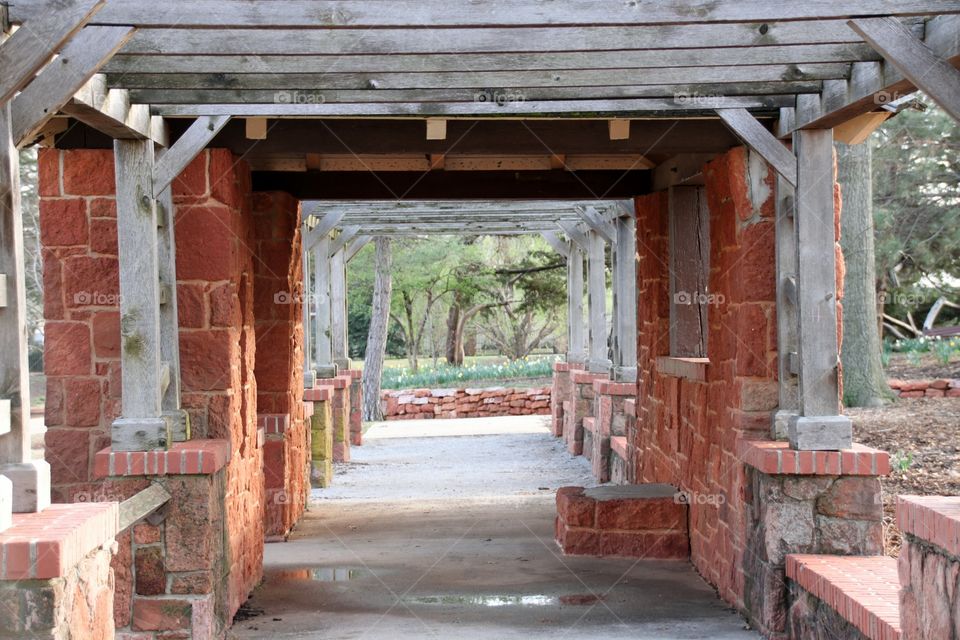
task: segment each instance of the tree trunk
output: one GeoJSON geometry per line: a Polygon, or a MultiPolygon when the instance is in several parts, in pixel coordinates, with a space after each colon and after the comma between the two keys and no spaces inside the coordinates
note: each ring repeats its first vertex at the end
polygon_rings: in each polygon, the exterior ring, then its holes
{"type": "Polygon", "coordinates": [[[871,150],[869,144],[849,145],[837,143],[838,179],[842,192],[841,241],[846,267],[843,304],[843,338],[841,352],[843,371],[843,395],[846,406],[873,407],[882,405],[890,395],[881,361],[881,350],[878,324],[871,172],[871,150]]]}
{"type": "Polygon", "coordinates": [[[448,365],[453,366],[462,366],[462,337],[460,320],[461,314],[461,309],[456,299],[451,305],[448,313],[447,324],[446,353],[446,360],[448,365]]]}
{"type": "Polygon", "coordinates": [[[368,334],[364,366],[361,383],[363,394],[362,419],[366,421],[381,420],[383,416],[380,401],[381,383],[390,316],[392,285],[392,257],[389,237],[376,237],[375,242],[375,278],[370,325],[368,334]]]}

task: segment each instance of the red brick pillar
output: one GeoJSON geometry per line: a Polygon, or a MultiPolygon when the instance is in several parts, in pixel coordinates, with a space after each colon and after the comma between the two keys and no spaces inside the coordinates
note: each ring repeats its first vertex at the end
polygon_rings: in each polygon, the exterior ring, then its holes
{"type": "Polygon", "coordinates": [[[333,439],[333,462],[348,462],[350,458],[350,397],[352,378],[348,371],[333,378],[320,380],[321,385],[328,384],[333,387],[333,392],[331,404],[332,408],[333,439]]]}
{"type": "Polygon", "coordinates": [[[348,372],[351,377],[350,392],[350,413],[349,417],[350,433],[350,442],[351,446],[362,446],[362,370],[353,369],[348,372]]]}

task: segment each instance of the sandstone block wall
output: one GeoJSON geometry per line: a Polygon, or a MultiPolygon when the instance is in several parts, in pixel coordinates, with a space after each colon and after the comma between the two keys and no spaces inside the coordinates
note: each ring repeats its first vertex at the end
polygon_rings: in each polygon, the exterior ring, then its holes
{"type": "Polygon", "coordinates": [[[384,420],[450,418],[465,418],[512,415],[549,415],[551,403],[551,389],[547,387],[525,389],[515,388],[491,387],[493,388],[416,389],[383,391],[381,395],[384,420]]]}

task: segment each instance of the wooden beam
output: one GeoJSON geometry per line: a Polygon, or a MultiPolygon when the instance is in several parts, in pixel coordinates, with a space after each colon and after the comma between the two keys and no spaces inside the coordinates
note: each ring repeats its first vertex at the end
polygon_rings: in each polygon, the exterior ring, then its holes
{"type": "Polygon", "coordinates": [[[638,314],[636,292],[637,294],[636,229],[634,216],[618,216],[614,222],[616,229],[616,240],[612,255],[613,320],[614,324],[613,365],[612,371],[614,379],[622,381],[637,381],[637,328],[638,314]]]}
{"type": "Polygon", "coordinates": [[[373,240],[373,236],[369,235],[361,235],[352,241],[351,241],[345,250],[345,261],[348,263],[358,254],[361,249],[373,240]]]}
{"type": "MultiPolygon", "coordinates": [[[[313,308],[311,297],[313,290],[311,283],[311,252],[308,248],[304,237],[307,230],[307,225],[302,223],[300,230],[300,239],[302,282],[299,294],[302,316],[304,385],[304,389],[311,389],[315,386],[316,372],[312,364],[314,354],[312,346],[313,340],[313,324],[311,320],[313,308]]],[[[292,302],[292,295],[296,292],[290,292],[292,302]]]]}
{"type": "Polygon", "coordinates": [[[721,109],[716,112],[733,132],[762,157],[782,176],[792,185],[796,187],[797,177],[796,157],[768,130],[751,114],[743,109],[721,109]]]}
{"type": "Polygon", "coordinates": [[[797,277],[799,381],[801,415],[792,417],[788,426],[788,436],[793,449],[846,449],[852,447],[852,428],[850,419],[842,415],[839,394],[839,355],[837,331],[837,300],[835,258],[836,239],[834,221],[833,141],[831,130],[806,130],[796,133],[795,144],[798,160],[795,225],[797,256],[797,277]]]}
{"type": "Polygon", "coordinates": [[[914,85],[925,92],[956,120],[960,121],[960,72],[928,47],[897,20],[888,17],[860,19],[849,22],[850,26],[914,85]]]}
{"type": "Polygon", "coordinates": [[[889,111],[881,111],[863,114],[846,122],[834,127],[834,140],[849,145],[859,144],[865,142],[874,131],[891,117],[895,114],[889,111]]]}
{"type": "Polygon", "coordinates": [[[608,121],[609,137],[612,140],[627,140],[630,136],[630,120],[622,119],[613,119],[608,121]]]}
{"type": "Polygon", "coordinates": [[[674,186],[669,189],[669,305],[670,324],[669,341],[670,355],[674,357],[707,357],[707,302],[710,242],[709,229],[709,214],[707,210],[705,188],[697,186],[674,186]]]}
{"type": "Polygon", "coordinates": [[[205,116],[197,119],[177,141],[174,145],[161,154],[154,170],[153,181],[153,193],[158,195],[170,186],[174,180],[187,166],[207,145],[226,124],[229,120],[230,116],[205,116]]]}
{"type": "Polygon", "coordinates": [[[0,69],[4,69],[0,81],[0,105],[7,103],[14,95],[32,81],[36,74],[64,44],[74,36],[105,4],[105,0],[63,0],[53,5],[46,5],[4,42],[0,46],[0,69]]]}
{"type": "Polygon", "coordinates": [[[606,313],[606,283],[605,240],[595,231],[589,231],[588,236],[588,248],[587,252],[588,272],[588,318],[589,346],[588,367],[590,371],[600,373],[610,371],[610,362],[608,355],[609,346],[607,338],[606,313]]]}
{"type": "Polygon", "coordinates": [[[570,259],[571,251],[569,243],[561,239],[555,231],[542,231],[541,235],[548,244],[559,254],[566,259],[570,259]]]}
{"type": "Polygon", "coordinates": [[[346,247],[351,240],[358,235],[361,229],[360,225],[348,225],[341,228],[340,233],[331,241],[329,251],[329,257],[332,258],[334,254],[346,248],[346,247]]]}
{"type": "Polygon", "coordinates": [[[333,360],[332,315],[330,294],[331,290],[331,266],[329,257],[329,246],[330,240],[327,234],[323,234],[312,248],[314,273],[312,297],[315,311],[313,333],[315,354],[313,359],[318,378],[328,378],[336,376],[336,367],[333,360]]]}
{"type": "Polygon", "coordinates": [[[773,420],[772,435],[775,440],[787,440],[789,420],[799,413],[799,396],[797,375],[791,371],[791,354],[798,353],[798,316],[795,286],[796,282],[798,252],[796,242],[795,215],[796,188],[778,175],[775,207],[776,259],[776,301],[779,405],[773,420]]]}
{"type": "Polygon", "coordinates": [[[130,38],[134,30],[128,27],[103,27],[96,26],[83,28],[64,48],[58,57],[54,60],[13,100],[12,109],[14,124],[14,141],[19,146],[32,141],[50,118],[54,116],[130,38]]]}
{"type": "MultiPolygon", "coordinates": [[[[329,254],[330,272],[330,296],[332,347],[333,362],[337,365],[337,369],[350,369],[348,341],[347,299],[346,264],[343,247],[338,250],[329,254]]],[[[334,239],[331,243],[331,250],[336,241],[334,239]]]]}
{"type": "Polygon", "coordinates": [[[616,230],[614,226],[598,212],[596,208],[592,206],[577,207],[576,211],[591,230],[599,234],[605,242],[612,243],[616,241],[616,230]]]}
{"type": "Polygon", "coordinates": [[[587,234],[580,230],[577,223],[573,221],[566,221],[560,220],[555,224],[566,233],[572,244],[584,252],[588,251],[590,246],[590,239],[587,234]]]}
{"type": "Polygon", "coordinates": [[[119,504],[119,530],[123,531],[128,529],[136,523],[164,506],[171,498],[170,493],[160,484],[154,483],[119,504]]]}
{"type": "Polygon", "coordinates": [[[170,424],[172,440],[176,442],[189,440],[191,435],[189,416],[181,407],[181,374],[179,344],[179,326],[176,267],[175,212],[172,193],[172,189],[168,187],[156,197],[157,222],[158,226],[157,261],[161,296],[159,311],[160,333],[160,360],[166,364],[169,381],[162,394],[161,401],[162,414],[170,424]]]}
{"type": "Polygon", "coordinates": [[[586,343],[584,328],[584,310],[583,306],[584,288],[584,251],[576,244],[571,241],[569,256],[567,260],[567,288],[568,304],[567,315],[568,347],[566,358],[568,363],[585,363],[587,359],[586,343]]]}
{"type": "MultiPolygon", "coordinates": [[[[334,228],[339,225],[346,214],[345,209],[335,209],[327,211],[314,227],[307,224],[307,229],[304,235],[304,240],[307,247],[312,249],[323,239],[327,237],[334,228]]],[[[322,203],[316,203],[311,206],[307,206],[312,203],[304,202],[303,210],[305,222],[310,217],[315,215],[315,211],[319,209],[322,203]]]]}
{"type": "Polygon", "coordinates": [[[426,119],[426,140],[445,140],[447,134],[446,119],[426,119]]]}
{"type": "Polygon", "coordinates": [[[169,422],[162,417],[160,322],[160,290],[158,244],[158,221],[156,200],[143,194],[151,194],[154,165],[153,142],[148,140],[117,140],[114,146],[117,188],[117,224],[119,243],[122,393],[121,417],[112,422],[111,445],[115,451],[140,451],[169,448],[171,439],[169,422]]]}
{"type": "Polygon", "coordinates": [[[267,118],[247,118],[245,121],[245,130],[246,138],[252,140],[265,140],[267,137],[267,118]]]}
{"type": "MultiPolygon", "coordinates": [[[[957,11],[958,4],[952,0],[838,0],[831,2],[784,3],[773,0],[740,0],[728,3],[704,3],[700,0],[677,0],[669,3],[611,4],[598,0],[583,0],[574,8],[554,4],[532,5],[522,0],[500,0],[495,11],[467,0],[449,0],[440,7],[411,0],[394,0],[388,7],[374,0],[354,1],[348,6],[334,0],[285,0],[282,11],[265,1],[221,0],[198,3],[194,0],[167,0],[162,3],[145,3],[140,0],[111,0],[107,8],[94,18],[97,24],[136,24],[141,26],[176,28],[216,27],[302,28],[333,27],[358,30],[379,27],[454,27],[540,25],[567,26],[602,25],[675,25],[744,22],[748,23],[805,20],[817,20],[880,15],[925,15],[957,11]]],[[[36,15],[44,6],[44,0],[20,0],[10,7],[13,21],[22,21],[36,15]]]]}
{"type": "Polygon", "coordinates": [[[150,139],[160,146],[167,146],[168,142],[166,124],[161,116],[151,116],[148,105],[131,103],[128,91],[107,88],[103,74],[97,74],[61,108],[62,112],[117,140],[135,139],[150,139]]]}

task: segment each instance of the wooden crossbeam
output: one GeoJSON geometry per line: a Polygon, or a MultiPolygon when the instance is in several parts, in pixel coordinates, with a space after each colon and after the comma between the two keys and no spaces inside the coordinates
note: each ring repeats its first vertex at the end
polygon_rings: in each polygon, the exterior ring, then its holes
{"type": "MultiPolygon", "coordinates": [[[[323,239],[328,237],[331,231],[339,225],[346,213],[343,209],[328,210],[318,221],[316,225],[308,226],[304,234],[304,242],[307,247],[312,249],[323,239]]],[[[319,205],[308,207],[308,203],[304,202],[303,210],[307,212],[304,216],[305,220],[314,215],[313,211],[317,209],[319,205]]]]}
{"type": "MultiPolygon", "coordinates": [[[[199,3],[195,0],[170,0],[149,3],[142,0],[111,0],[108,7],[95,18],[96,23],[181,28],[210,27],[311,27],[324,26],[356,29],[429,25],[450,27],[540,25],[659,25],[741,22],[768,22],[784,20],[816,20],[882,15],[923,15],[956,11],[960,5],[953,0],[839,0],[828,2],[783,3],[776,0],[739,0],[735,2],[705,3],[700,0],[675,0],[671,2],[609,3],[602,0],[580,0],[575,7],[555,3],[533,4],[519,0],[498,0],[496,12],[469,0],[449,0],[440,5],[409,0],[393,0],[389,5],[369,0],[353,1],[348,5],[332,0],[286,0],[280,10],[270,1],[216,0],[199,3]]],[[[19,0],[10,8],[13,21],[27,20],[42,10],[45,0],[19,0]]]]}
{"type": "Polygon", "coordinates": [[[42,7],[11,36],[0,45],[0,68],[4,71],[0,77],[0,105],[4,104],[29,83],[35,75],[63,45],[75,35],[105,4],[105,0],[62,0],[54,6],[48,4],[42,7]]]}
{"type": "Polygon", "coordinates": [[[342,227],[339,234],[331,241],[329,249],[329,256],[332,257],[336,253],[344,249],[352,239],[358,235],[361,229],[361,225],[348,225],[342,227]]]}
{"type": "Polygon", "coordinates": [[[170,186],[172,182],[229,121],[230,116],[205,116],[198,118],[176,142],[173,146],[160,155],[154,170],[153,183],[154,194],[158,195],[170,186]]]}
{"type": "Polygon", "coordinates": [[[350,242],[346,248],[344,257],[346,262],[348,263],[358,254],[361,249],[373,240],[373,236],[369,235],[361,235],[350,242]]]}
{"type": "Polygon", "coordinates": [[[590,243],[588,235],[579,229],[577,223],[572,221],[558,221],[556,224],[568,237],[573,245],[585,252],[589,249],[590,243]]]}
{"type": "Polygon", "coordinates": [[[899,22],[892,18],[870,18],[854,20],[849,23],[852,29],[858,33],[905,77],[914,85],[925,92],[956,120],[960,120],[960,72],[933,51],[899,22]]]}
{"type": "Polygon", "coordinates": [[[119,530],[124,531],[140,520],[150,515],[162,507],[170,500],[171,496],[162,485],[154,483],[119,504],[119,530]]]}
{"type": "Polygon", "coordinates": [[[97,73],[61,109],[62,112],[115,139],[120,140],[150,139],[160,146],[166,146],[168,142],[167,128],[163,118],[159,116],[152,116],[148,105],[131,103],[129,95],[125,90],[107,88],[104,76],[97,73]]]}
{"type": "Polygon", "coordinates": [[[206,56],[184,55],[141,55],[122,53],[108,63],[106,71],[117,75],[145,73],[165,74],[182,73],[233,74],[251,72],[282,74],[311,73],[333,66],[338,73],[399,73],[462,72],[465,68],[495,71],[606,69],[756,65],[760,64],[783,65],[881,60],[880,56],[869,45],[848,43],[752,47],[659,49],[624,51],[594,51],[467,54],[463,57],[440,54],[415,55],[411,54],[331,56],[317,55],[214,55],[206,56]]]}
{"type": "Polygon", "coordinates": [[[615,242],[616,238],[616,229],[610,221],[606,219],[599,213],[595,207],[588,206],[586,207],[578,207],[576,211],[591,230],[596,232],[607,242],[615,242]]]}
{"type": "Polygon", "coordinates": [[[788,181],[791,185],[796,186],[797,178],[797,161],[793,153],[788,149],[748,111],[741,109],[724,109],[716,112],[736,135],[742,139],[747,145],[772,165],[774,169],[788,181]]]}
{"type": "Polygon", "coordinates": [[[58,57],[45,68],[12,102],[13,130],[14,142],[19,146],[35,137],[49,119],[81,89],[90,79],[132,36],[134,29],[127,27],[90,26],[83,29],[66,45],[58,57]]]}
{"type": "Polygon", "coordinates": [[[565,258],[569,258],[571,252],[569,243],[561,239],[555,231],[549,230],[547,231],[542,231],[541,235],[548,244],[559,254],[565,258]]]}

